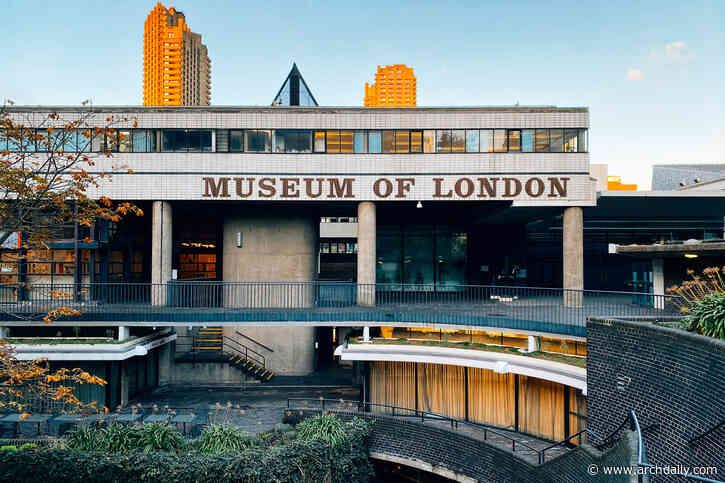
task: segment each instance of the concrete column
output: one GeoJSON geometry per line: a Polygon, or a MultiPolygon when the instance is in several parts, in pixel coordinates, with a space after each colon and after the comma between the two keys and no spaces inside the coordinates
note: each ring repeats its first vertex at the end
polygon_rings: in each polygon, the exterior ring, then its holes
{"type": "Polygon", "coordinates": [[[152,272],[151,277],[152,285],[152,305],[166,305],[166,288],[165,284],[171,279],[172,265],[172,211],[170,203],[166,201],[153,201],[152,226],[152,272]]]}
{"type": "Polygon", "coordinates": [[[665,301],[664,294],[665,296],[664,271],[664,258],[652,258],[652,276],[653,282],[654,304],[654,308],[662,310],[664,309],[665,301]]]}
{"type": "Polygon", "coordinates": [[[357,267],[357,300],[359,305],[368,306],[375,306],[376,262],[376,205],[372,202],[362,202],[358,204],[358,244],[357,267]]]}
{"type": "Polygon", "coordinates": [[[364,326],[363,331],[363,341],[365,342],[369,342],[371,341],[370,334],[370,330],[369,326],[364,326]]]}
{"type": "Polygon", "coordinates": [[[125,326],[119,326],[118,329],[118,339],[119,341],[123,341],[129,338],[130,336],[130,328],[125,326]]]}
{"type": "Polygon", "coordinates": [[[171,378],[171,373],[173,362],[173,358],[172,343],[163,344],[159,349],[159,386],[168,384],[171,378]]]}
{"type": "Polygon", "coordinates": [[[532,336],[528,336],[528,341],[527,352],[532,353],[530,352],[535,352],[540,351],[541,344],[541,339],[540,337],[532,336]]]}
{"type": "Polygon", "coordinates": [[[7,327],[0,327],[0,339],[4,339],[8,337],[9,335],[9,328],[7,327]]]}
{"type": "Polygon", "coordinates": [[[564,210],[563,223],[563,278],[564,298],[564,306],[569,307],[581,307],[583,299],[582,291],[584,287],[583,244],[583,212],[581,207],[569,207],[564,210]]]}
{"type": "Polygon", "coordinates": [[[119,403],[122,407],[127,405],[129,401],[129,379],[127,371],[127,361],[119,361],[120,367],[120,403],[119,403]]]}

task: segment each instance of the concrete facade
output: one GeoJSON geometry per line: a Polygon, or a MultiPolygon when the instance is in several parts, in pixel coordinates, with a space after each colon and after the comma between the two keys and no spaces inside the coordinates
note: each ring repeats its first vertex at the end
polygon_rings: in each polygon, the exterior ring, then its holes
{"type": "Polygon", "coordinates": [[[583,236],[583,210],[579,207],[571,207],[564,210],[563,223],[563,282],[565,305],[573,307],[577,307],[581,306],[583,298],[581,291],[584,289],[583,236]]]}
{"type": "MultiPolygon", "coordinates": [[[[292,376],[307,375],[315,370],[316,351],[315,344],[316,327],[269,327],[258,326],[254,327],[224,327],[224,336],[238,341],[239,345],[248,347],[265,357],[265,367],[280,375],[288,375],[292,376]],[[273,350],[268,351],[244,338],[239,336],[236,332],[240,332],[249,337],[273,350]]],[[[253,357],[258,358],[258,355],[253,354],[253,357]]]]}
{"type": "MultiPolygon", "coordinates": [[[[171,203],[164,201],[154,201],[152,211],[152,256],[151,279],[152,284],[164,284],[172,279],[172,269],[173,237],[172,230],[173,224],[171,203]]],[[[152,305],[164,305],[166,302],[166,288],[156,285],[151,288],[152,305]]]]}

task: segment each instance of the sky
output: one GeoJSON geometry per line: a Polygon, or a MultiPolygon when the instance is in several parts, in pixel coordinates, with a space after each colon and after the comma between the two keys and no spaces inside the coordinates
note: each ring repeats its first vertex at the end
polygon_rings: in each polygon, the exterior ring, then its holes
{"type": "MultiPolygon", "coordinates": [[[[588,106],[591,112],[590,140],[591,162],[609,164],[609,175],[621,175],[624,181],[649,190],[653,163],[725,163],[725,0],[592,1],[414,1],[367,0],[363,2],[178,0],[171,4],[183,12],[192,31],[202,34],[212,62],[212,105],[269,105],[294,61],[321,106],[362,106],[365,82],[373,82],[376,65],[404,63],[416,70],[419,106],[512,105],[588,106]]],[[[97,0],[0,0],[6,28],[0,48],[0,97],[22,105],[78,105],[87,98],[95,105],[141,105],[142,96],[142,52],[144,20],[156,2],[136,0],[113,1],[97,0]]]]}

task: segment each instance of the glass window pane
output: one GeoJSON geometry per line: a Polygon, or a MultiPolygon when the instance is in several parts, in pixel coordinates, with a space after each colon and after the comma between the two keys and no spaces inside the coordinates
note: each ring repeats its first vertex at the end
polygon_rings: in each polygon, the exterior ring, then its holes
{"type": "Polygon", "coordinates": [[[588,129],[578,129],[578,152],[588,152],[588,129]]]}
{"type": "Polygon", "coordinates": [[[480,130],[480,152],[489,152],[489,153],[494,151],[493,146],[493,130],[480,130]]]}
{"type": "Polygon", "coordinates": [[[563,152],[563,129],[550,129],[550,152],[563,152]]]}
{"type": "Polygon", "coordinates": [[[193,130],[189,130],[187,137],[187,151],[192,152],[207,151],[211,151],[211,131],[193,130]]]}
{"type": "Polygon", "coordinates": [[[182,151],[186,150],[186,133],[182,130],[162,130],[162,150],[166,152],[175,152],[182,151]]]}
{"type": "Polygon", "coordinates": [[[508,133],[508,149],[510,153],[512,151],[517,152],[521,150],[521,131],[517,130],[510,130],[508,133]]]}
{"type": "Polygon", "coordinates": [[[506,129],[495,129],[494,132],[494,152],[507,152],[506,133],[506,129]]]}
{"type": "Polygon", "coordinates": [[[325,152],[325,131],[315,131],[314,134],[314,152],[318,152],[322,153],[325,152]]]}
{"type": "Polygon", "coordinates": [[[406,227],[406,232],[404,233],[403,274],[404,290],[429,290],[434,282],[434,268],[433,264],[434,254],[433,250],[434,238],[431,232],[431,227],[421,226],[419,227],[406,227]],[[421,285],[426,285],[426,287],[421,287],[421,285]]]}
{"type": "Polygon", "coordinates": [[[368,133],[368,153],[380,153],[382,149],[382,144],[381,133],[378,131],[372,131],[368,133]]]}
{"type": "MultiPolygon", "coordinates": [[[[381,227],[376,238],[376,282],[379,284],[399,284],[401,281],[401,233],[399,228],[389,228],[381,227]]],[[[383,289],[394,289],[396,288],[387,286],[383,289]]]]}
{"type": "Polygon", "coordinates": [[[521,148],[522,152],[534,152],[534,130],[530,129],[526,130],[521,130],[521,148]]]}
{"type": "Polygon", "coordinates": [[[119,135],[119,152],[132,152],[132,145],[131,132],[127,130],[118,131],[119,135]]]}
{"type": "Polygon", "coordinates": [[[536,152],[549,152],[549,136],[548,129],[537,129],[535,132],[535,146],[536,152]]]}
{"type": "Polygon", "coordinates": [[[466,130],[466,152],[479,152],[479,130],[466,130]]]}
{"type": "Polygon", "coordinates": [[[215,148],[216,152],[229,152],[229,130],[216,130],[215,135],[215,148]]]}
{"type": "Polygon", "coordinates": [[[437,270],[437,290],[454,290],[465,284],[465,276],[467,245],[467,237],[466,233],[449,232],[448,229],[436,234],[436,242],[435,247],[436,251],[435,266],[437,270]]]}
{"type": "Polygon", "coordinates": [[[229,151],[238,152],[243,151],[244,139],[244,130],[233,130],[229,132],[229,151]]]}
{"type": "Polygon", "coordinates": [[[353,153],[353,138],[354,134],[353,131],[340,131],[340,153],[353,153]]]}
{"type": "Polygon", "coordinates": [[[354,134],[354,153],[367,153],[366,144],[367,137],[365,131],[356,131],[354,134]]]}
{"type": "Polygon", "coordinates": [[[437,152],[451,152],[451,130],[437,130],[436,144],[437,152]]]}
{"type": "Polygon", "coordinates": [[[400,153],[408,153],[410,150],[409,145],[410,139],[410,135],[409,131],[405,130],[406,131],[396,131],[395,136],[395,152],[400,153]]]}
{"type": "Polygon", "coordinates": [[[435,131],[431,130],[427,130],[423,132],[423,137],[424,153],[431,153],[435,152],[435,131]]]}
{"type": "Polygon", "coordinates": [[[284,153],[286,144],[287,136],[289,132],[284,130],[275,130],[274,133],[274,147],[273,151],[276,153],[284,153]]]}
{"type": "Polygon", "coordinates": [[[102,152],[104,149],[104,136],[102,131],[97,133],[92,130],[91,149],[92,152],[102,152]]]}
{"type": "Polygon", "coordinates": [[[259,152],[271,152],[271,130],[247,130],[246,133],[247,147],[246,151],[259,152]]]}
{"type": "MultiPolygon", "coordinates": [[[[90,142],[92,133],[92,129],[80,129],[78,132],[78,147],[79,151],[84,152],[89,152],[90,148],[90,142]]],[[[2,144],[0,141],[0,147],[2,144]]]]}
{"type": "Polygon", "coordinates": [[[149,152],[148,134],[146,130],[140,129],[136,129],[132,131],[132,138],[133,152],[149,152]]]}
{"type": "Polygon", "coordinates": [[[340,136],[339,131],[327,131],[327,142],[326,147],[328,153],[340,153],[340,136]]]}
{"type": "Polygon", "coordinates": [[[382,153],[393,153],[395,149],[394,142],[394,131],[382,131],[382,153]]]}
{"type": "Polygon", "coordinates": [[[563,152],[577,152],[577,130],[573,129],[565,129],[564,133],[563,152]]]}
{"type": "Polygon", "coordinates": [[[465,152],[465,130],[451,130],[452,146],[452,152],[465,152]]]}
{"type": "Polygon", "coordinates": [[[422,152],[422,131],[411,131],[410,136],[410,152],[414,153],[418,153],[422,152]]]}

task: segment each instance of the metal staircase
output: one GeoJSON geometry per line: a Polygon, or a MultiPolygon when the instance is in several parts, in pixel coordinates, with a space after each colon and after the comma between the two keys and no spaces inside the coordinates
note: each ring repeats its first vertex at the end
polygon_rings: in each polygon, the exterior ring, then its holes
{"type": "Polygon", "coordinates": [[[223,328],[219,327],[211,327],[209,328],[202,328],[198,330],[198,334],[194,337],[194,341],[192,349],[194,351],[207,352],[223,352],[223,328]]]}
{"type": "Polygon", "coordinates": [[[275,373],[266,367],[266,361],[264,356],[258,352],[228,337],[223,337],[223,352],[227,357],[230,364],[261,382],[268,382],[274,377],[275,373]]]}

